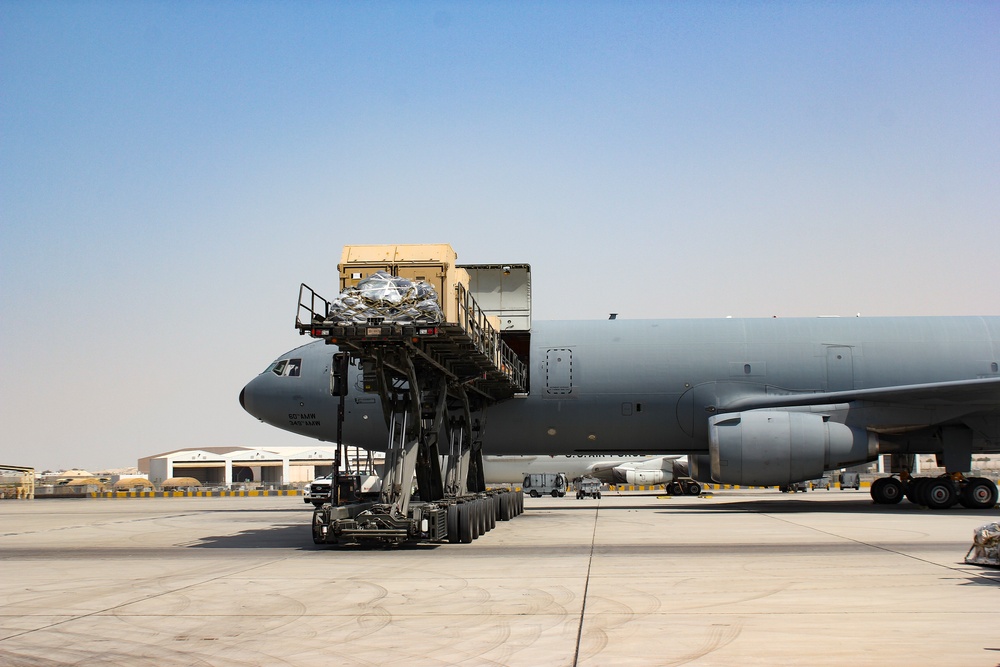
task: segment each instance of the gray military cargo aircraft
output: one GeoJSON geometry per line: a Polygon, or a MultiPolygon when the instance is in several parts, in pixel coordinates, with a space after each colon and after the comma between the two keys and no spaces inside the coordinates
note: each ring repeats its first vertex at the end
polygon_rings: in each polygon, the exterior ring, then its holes
{"type": "MultiPolygon", "coordinates": [[[[489,406],[487,424],[478,425],[485,455],[688,455],[692,477],[702,482],[738,485],[782,486],[819,477],[826,471],[871,461],[881,454],[891,454],[893,476],[877,480],[870,490],[875,503],[892,504],[904,498],[938,510],[959,503],[968,508],[991,508],[997,501],[997,486],[990,480],[970,475],[974,454],[1000,452],[1000,317],[905,317],[897,318],[815,318],[561,321],[533,322],[528,344],[519,353],[529,369],[529,391],[489,406]],[[911,477],[913,456],[934,453],[948,474],[935,478],[911,477]]],[[[320,339],[282,355],[241,391],[240,402],[252,416],[282,429],[327,441],[336,441],[338,397],[331,396],[332,357],[337,348],[320,339]]],[[[362,369],[352,367],[343,424],[344,441],[376,451],[385,447],[387,428],[377,395],[363,392],[362,369]]]]}

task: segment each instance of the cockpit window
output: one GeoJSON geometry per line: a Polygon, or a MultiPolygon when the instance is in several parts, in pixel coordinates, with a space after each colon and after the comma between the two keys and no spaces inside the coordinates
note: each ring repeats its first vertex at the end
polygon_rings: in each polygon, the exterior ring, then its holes
{"type": "Polygon", "coordinates": [[[273,363],[268,370],[279,376],[294,377],[300,376],[301,372],[301,364],[302,360],[298,357],[293,359],[284,359],[273,363]]]}

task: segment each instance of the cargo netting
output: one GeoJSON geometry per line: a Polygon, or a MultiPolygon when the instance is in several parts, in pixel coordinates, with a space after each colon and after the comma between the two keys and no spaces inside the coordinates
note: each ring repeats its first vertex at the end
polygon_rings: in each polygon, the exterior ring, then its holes
{"type": "Polygon", "coordinates": [[[359,282],[356,286],[347,288],[328,305],[327,320],[338,324],[364,324],[374,318],[397,324],[436,324],[444,321],[444,315],[438,302],[438,296],[433,286],[423,281],[413,281],[378,271],[359,282]]]}

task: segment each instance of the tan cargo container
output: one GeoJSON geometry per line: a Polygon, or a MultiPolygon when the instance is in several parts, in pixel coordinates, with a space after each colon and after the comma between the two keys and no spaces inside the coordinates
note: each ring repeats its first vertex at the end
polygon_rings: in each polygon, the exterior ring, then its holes
{"type": "Polygon", "coordinates": [[[456,285],[461,284],[466,292],[469,285],[469,275],[467,271],[456,267],[457,254],[449,244],[392,244],[388,245],[357,245],[344,247],[341,262],[338,266],[340,277],[340,291],[356,285],[363,279],[378,271],[382,271],[414,281],[424,281],[432,285],[438,294],[441,306],[447,322],[459,322],[460,314],[456,285]]]}

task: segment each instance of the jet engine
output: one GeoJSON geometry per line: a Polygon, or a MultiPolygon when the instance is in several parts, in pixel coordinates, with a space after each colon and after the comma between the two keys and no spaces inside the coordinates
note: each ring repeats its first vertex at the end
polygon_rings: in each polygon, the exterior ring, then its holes
{"type": "Polygon", "coordinates": [[[726,484],[772,486],[818,478],[827,470],[863,463],[875,459],[878,445],[876,434],[828,420],[830,416],[811,412],[761,410],[712,416],[709,420],[709,455],[711,476],[714,482],[726,484]]]}
{"type": "Polygon", "coordinates": [[[640,485],[655,485],[664,484],[671,481],[674,478],[670,472],[659,469],[636,469],[619,466],[613,469],[613,475],[615,483],[619,484],[640,485]]]}

